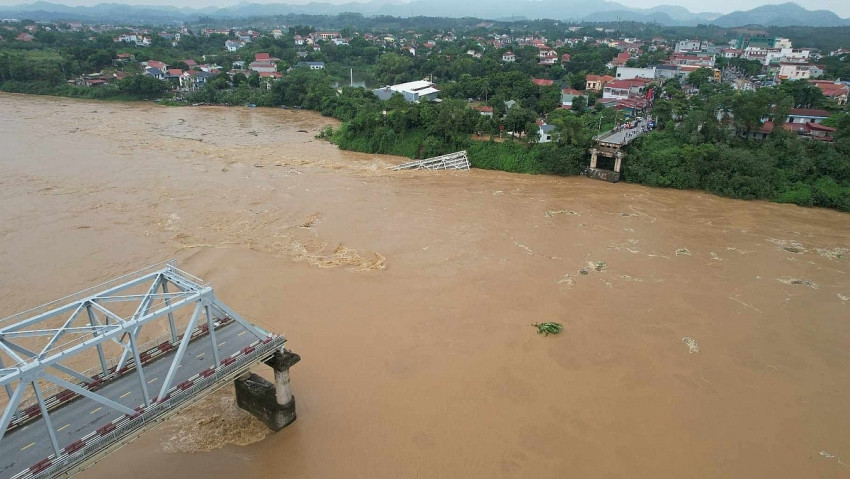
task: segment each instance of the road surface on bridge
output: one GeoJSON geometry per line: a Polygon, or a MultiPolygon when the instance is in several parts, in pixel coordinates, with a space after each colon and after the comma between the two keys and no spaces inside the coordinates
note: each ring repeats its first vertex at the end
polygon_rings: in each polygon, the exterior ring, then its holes
{"type": "Polygon", "coordinates": [[[630,142],[642,134],[642,127],[646,126],[647,122],[645,119],[641,119],[636,122],[635,128],[617,131],[605,137],[599,138],[599,142],[612,143],[622,145],[630,142]],[[630,138],[629,134],[634,134],[630,138]]]}
{"type": "MultiPolygon", "coordinates": [[[[0,443],[0,479],[8,479],[54,453],[43,417],[34,421],[21,428],[9,431],[0,443]]],[[[57,438],[60,448],[66,446],[96,430],[100,427],[124,415],[120,412],[106,407],[87,397],[81,397],[49,413],[50,419],[57,432],[57,438]]],[[[214,364],[210,335],[203,335],[188,344],[183,359],[174,376],[172,387],[198,374],[214,364]]],[[[98,394],[131,408],[143,405],[144,399],[138,374],[134,369],[97,390],[98,394]]],[[[214,330],[221,360],[245,348],[258,339],[237,322],[230,322],[214,330]]],[[[142,367],[151,400],[158,394],[178,349],[174,349],[142,367]]]]}

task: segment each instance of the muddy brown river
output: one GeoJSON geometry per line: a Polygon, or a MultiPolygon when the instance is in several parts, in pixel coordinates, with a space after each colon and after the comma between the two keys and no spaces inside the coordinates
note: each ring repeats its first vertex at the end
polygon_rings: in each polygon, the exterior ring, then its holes
{"type": "Polygon", "coordinates": [[[218,477],[241,478],[656,478],[850,477],[850,216],[835,211],[723,199],[708,194],[568,178],[488,172],[393,172],[386,169],[404,159],[345,152],[313,136],[332,120],[307,111],[205,107],[178,108],[0,94],[0,316],[11,314],[162,260],[176,258],[182,268],[213,283],[218,296],[250,320],[289,338],[288,346],[304,358],[291,372],[298,405],[298,422],[275,435],[233,405],[232,388],[225,388],[82,473],[83,478],[218,477]],[[531,322],[561,321],[565,330],[558,336],[539,336],[531,322]]]}

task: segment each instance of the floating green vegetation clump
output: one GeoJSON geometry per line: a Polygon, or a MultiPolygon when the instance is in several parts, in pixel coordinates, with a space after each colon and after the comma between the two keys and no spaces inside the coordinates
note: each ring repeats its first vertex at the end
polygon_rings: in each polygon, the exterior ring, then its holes
{"type": "Polygon", "coordinates": [[[538,334],[545,334],[546,337],[550,334],[556,334],[560,333],[563,329],[563,325],[559,323],[553,322],[546,322],[542,323],[535,323],[531,325],[538,329],[538,334]]]}

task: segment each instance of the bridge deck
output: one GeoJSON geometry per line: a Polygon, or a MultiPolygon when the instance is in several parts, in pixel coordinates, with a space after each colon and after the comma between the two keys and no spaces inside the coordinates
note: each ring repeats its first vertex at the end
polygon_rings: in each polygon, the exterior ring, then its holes
{"type": "Polygon", "coordinates": [[[601,145],[617,147],[625,146],[638,137],[643,134],[641,128],[647,125],[647,120],[638,120],[635,127],[631,129],[625,129],[618,131],[610,131],[606,134],[602,135],[596,137],[596,141],[601,145]]]}
{"type": "MultiPolygon", "coordinates": [[[[30,467],[47,458],[52,458],[50,466],[63,460],[57,461],[45,429],[44,419],[40,418],[16,430],[9,431],[0,444],[0,477],[36,477],[49,471],[30,471],[30,467]]],[[[104,427],[129,418],[117,411],[104,407],[85,396],[50,412],[50,418],[57,431],[57,439],[64,449],[74,449],[76,441],[88,438],[87,444],[100,437],[104,427]]],[[[210,336],[206,335],[190,342],[176,374],[172,394],[189,385],[185,382],[192,379],[205,379],[200,375],[214,365],[210,336]]],[[[246,358],[245,349],[258,341],[244,327],[232,321],[216,329],[216,338],[221,358],[246,358]]],[[[144,404],[137,374],[126,374],[101,387],[97,393],[131,408],[135,408],[144,404]]],[[[176,352],[175,348],[157,360],[143,366],[143,371],[152,387],[165,376],[176,352]]],[[[265,357],[271,356],[277,348],[271,346],[264,355],[260,353],[252,362],[239,361],[226,365],[220,365],[216,375],[237,376],[265,357]]],[[[152,406],[140,416],[141,424],[127,433],[142,429],[151,422],[144,417],[153,414],[160,415],[169,410],[195,402],[201,391],[191,394],[169,407],[163,407],[166,403],[157,404],[156,412],[152,406]]],[[[108,441],[92,451],[87,451],[90,455],[110,446],[112,442],[108,441]]],[[[270,336],[269,344],[276,344],[275,337],[270,336]]]]}

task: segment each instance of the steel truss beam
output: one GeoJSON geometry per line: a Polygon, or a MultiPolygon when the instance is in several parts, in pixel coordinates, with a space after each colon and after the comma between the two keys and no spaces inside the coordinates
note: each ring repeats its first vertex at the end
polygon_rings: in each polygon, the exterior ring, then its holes
{"type": "Polygon", "coordinates": [[[9,398],[0,420],[0,441],[2,439],[23,400],[24,392],[31,386],[57,455],[59,448],[39,381],[46,381],[90,399],[123,414],[133,414],[133,410],[80,385],[94,381],[91,377],[62,364],[77,355],[96,349],[100,368],[105,376],[109,371],[103,349],[103,343],[115,342],[124,349],[115,369],[119,370],[132,357],[146,406],[166,396],[195,329],[201,324],[201,313],[210,332],[214,359],[218,365],[219,354],[213,319],[216,313],[232,318],[258,339],[264,339],[268,333],[248,322],[216,298],[210,286],[176,268],[171,261],[158,270],[147,269],[121,278],[122,284],[112,284],[101,292],[73,295],[63,304],[57,302],[51,309],[24,318],[20,315],[0,320],[0,353],[5,353],[12,364],[0,357],[0,383],[9,398]],[[139,333],[142,327],[167,316],[171,342],[180,342],[157,398],[152,399],[146,382],[139,349],[139,333]],[[193,307],[191,318],[181,337],[174,320],[175,312],[193,307]],[[136,305],[135,312],[128,316],[123,316],[106,306],[117,303],[136,305]],[[46,338],[45,344],[32,350],[31,343],[19,344],[21,340],[33,341],[46,338]],[[146,294],[134,294],[130,289],[148,285],[146,294]],[[73,379],[68,380],[51,373],[51,369],[73,379]],[[168,292],[171,286],[175,292],[168,292]]]}

